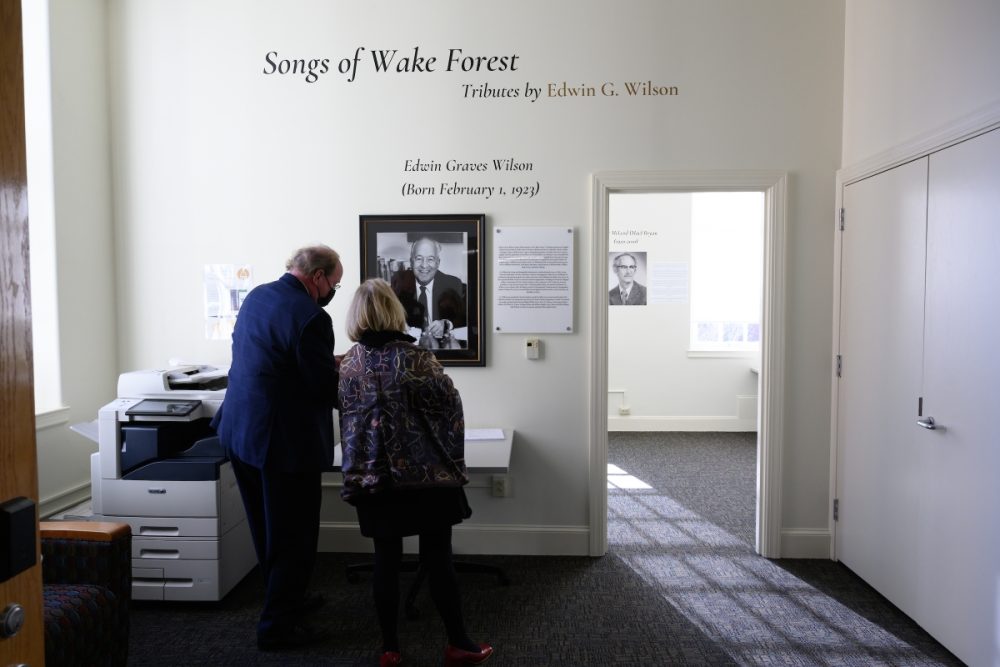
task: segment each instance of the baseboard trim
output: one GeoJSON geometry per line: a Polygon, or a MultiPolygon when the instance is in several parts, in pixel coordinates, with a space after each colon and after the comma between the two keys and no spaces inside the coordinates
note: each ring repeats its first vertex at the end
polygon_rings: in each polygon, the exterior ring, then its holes
{"type": "MultiPolygon", "coordinates": [[[[590,532],[586,526],[489,525],[459,524],[453,531],[453,549],[456,554],[483,555],[579,556],[589,555],[590,532]]],[[[321,522],[318,551],[337,553],[372,553],[371,539],[362,536],[356,522],[321,522]]],[[[404,552],[415,553],[417,549],[416,538],[407,538],[404,542],[404,552]]]]}
{"type": "Polygon", "coordinates": [[[704,432],[744,432],[757,430],[757,419],[741,419],[737,417],[725,416],[685,417],[639,416],[615,417],[608,415],[608,431],[620,431],[633,432],[642,431],[675,432],[693,431],[704,432]]]}
{"type": "Polygon", "coordinates": [[[39,519],[45,519],[59,513],[71,508],[87,500],[91,497],[91,482],[88,480],[45,499],[40,500],[38,513],[39,519]]]}
{"type": "Polygon", "coordinates": [[[830,559],[832,534],[828,529],[789,529],[781,531],[781,558],[826,559],[830,559]]]}

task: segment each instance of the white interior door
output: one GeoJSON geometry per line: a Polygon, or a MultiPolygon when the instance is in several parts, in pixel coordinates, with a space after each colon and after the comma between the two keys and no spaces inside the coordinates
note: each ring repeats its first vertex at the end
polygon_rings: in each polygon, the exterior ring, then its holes
{"type": "Polygon", "coordinates": [[[937,421],[936,431],[914,427],[926,465],[927,499],[920,516],[922,530],[917,550],[925,568],[922,588],[928,615],[915,619],[943,644],[969,665],[1000,665],[1000,462],[1000,257],[1000,130],[996,130],[930,156],[924,383],[924,414],[937,421]]]}
{"type": "Polygon", "coordinates": [[[840,518],[836,525],[836,557],[904,610],[917,592],[911,584],[920,576],[911,557],[923,518],[915,510],[923,492],[919,461],[912,455],[921,373],[922,354],[927,181],[927,157],[844,187],[843,201],[847,220],[842,242],[840,345],[843,372],[838,384],[837,421],[837,494],[840,518]]]}

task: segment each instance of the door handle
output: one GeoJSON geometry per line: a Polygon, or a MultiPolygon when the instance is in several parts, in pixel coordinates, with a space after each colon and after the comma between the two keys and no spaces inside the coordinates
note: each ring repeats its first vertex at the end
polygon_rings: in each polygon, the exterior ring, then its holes
{"type": "Polygon", "coordinates": [[[917,424],[922,427],[929,430],[935,430],[937,427],[934,418],[929,416],[925,419],[918,419],[917,424]]]}
{"type": "Polygon", "coordinates": [[[16,602],[8,605],[0,617],[0,638],[9,638],[14,636],[19,632],[23,625],[25,620],[25,612],[22,606],[16,602]]]}

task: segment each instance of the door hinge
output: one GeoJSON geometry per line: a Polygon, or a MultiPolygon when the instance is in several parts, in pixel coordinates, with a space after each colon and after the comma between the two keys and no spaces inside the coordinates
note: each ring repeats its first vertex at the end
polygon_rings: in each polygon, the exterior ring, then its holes
{"type": "Polygon", "coordinates": [[[833,503],[833,521],[839,521],[839,499],[834,498],[833,503]]]}
{"type": "Polygon", "coordinates": [[[842,356],[838,354],[836,357],[836,377],[842,377],[842,356]]]}
{"type": "Polygon", "coordinates": [[[841,208],[839,212],[839,225],[840,231],[844,231],[845,227],[845,209],[841,208]]]}

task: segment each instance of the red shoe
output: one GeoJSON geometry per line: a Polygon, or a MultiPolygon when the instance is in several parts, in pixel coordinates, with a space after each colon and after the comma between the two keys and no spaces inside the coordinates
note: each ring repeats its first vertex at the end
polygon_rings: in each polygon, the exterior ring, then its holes
{"type": "Polygon", "coordinates": [[[463,665],[479,665],[485,663],[492,655],[494,650],[493,647],[485,643],[481,643],[479,652],[467,651],[450,645],[446,646],[444,661],[445,667],[459,667],[463,665]]]}
{"type": "Polygon", "coordinates": [[[394,667],[402,664],[402,658],[400,652],[388,651],[383,653],[380,659],[380,667],[394,667]]]}

